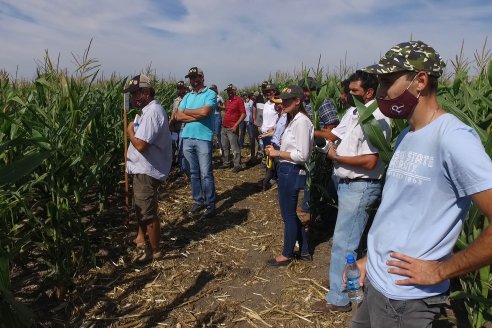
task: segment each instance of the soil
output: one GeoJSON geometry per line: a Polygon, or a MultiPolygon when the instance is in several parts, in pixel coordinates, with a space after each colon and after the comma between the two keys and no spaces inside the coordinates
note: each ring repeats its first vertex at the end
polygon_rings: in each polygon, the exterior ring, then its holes
{"type": "MultiPolygon", "coordinates": [[[[161,241],[163,257],[145,265],[132,264],[132,259],[137,253],[131,242],[135,235],[137,225],[131,220],[127,222],[120,198],[105,215],[88,217],[88,230],[96,255],[96,266],[86,271],[78,273],[72,286],[63,293],[60,300],[43,291],[38,282],[42,280],[43,271],[36,267],[17,268],[13,286],[18,286],[16,297],[28,304],[34,312],[37,325],[43,327],[298,327],[347,327],[353,313],[316,313],[309,309],[313,303],[325,297],[330,253],[330,244],[336,216],[335,208],[308,225],[313,261],[294,261],[287,267],[268,267],[265,262],[281,252],[283,241],[283,226],[278,207],[276,187],[263,192],[257,183],[265,174],[258,164],[236,174],[227,169],[214,169],[217,195],[217,215],[213,218],[189,217],[183,211],[192,205],[189,182],[173,174],[162,188],[159,207],[162,224],[162,236],[161,241]]],[[[454,327],[441,320],[434,327],[454,327]]],[[[214,153],[214,166],[219,167],[219,155],[214,153]]],[[[447,307],[447,315],[454,316],[453,308],[447,307]]]]}

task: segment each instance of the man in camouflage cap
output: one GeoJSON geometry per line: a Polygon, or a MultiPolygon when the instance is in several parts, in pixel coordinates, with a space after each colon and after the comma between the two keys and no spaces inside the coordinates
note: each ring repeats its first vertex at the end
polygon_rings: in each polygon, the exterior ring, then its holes
{"type": "Polygon", "coordinates": [[[364,71],[374,74],[386,74],[404,71],[416,71],[414,72],[424,71],[433,76],[440,77],[442,74],[445,64],[440,55],[431,47],[421,41],[410,41],[408,42],[401,43],[391,48],[380,60],[378,64],[370,66],[364,69],[364,71]]]}
{"type": "Polygon", "coordinates": [[[388,51],[378,64],[364,68],[366,72],[378,74],[379,84],[377,99],[380,110],[393,117],[407,119],[409,125],[398,137],[393,155],[388,167],[381,202],[368,235],[367,246],[367,256],[357,262],[361,272],[360,284],[366,284],[364,296],[350,327],[429,327],[445,302],[449,286],[449,279],[478,269],[492,262],[492,224],[487,227],[479,238],[463,251],[452,253],[471,202],[477,205],[490,221],[492,217],[492,162],[486,153],[476,132],[443,109],[438,102],[436,95],[438,77],[442,74],[445,62],[433,48],[420,41],[412,41],[399,44],[388,51]]]}

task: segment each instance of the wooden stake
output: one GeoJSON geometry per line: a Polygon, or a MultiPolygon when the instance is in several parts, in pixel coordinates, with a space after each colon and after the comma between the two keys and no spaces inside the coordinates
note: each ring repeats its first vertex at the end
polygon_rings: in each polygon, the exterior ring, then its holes
{"type": "Polygon", "coordinates": [[[129,223],[129,183],[127,171],[127,161],[128,139],[127,132],[128,122],[127,115],[129,108],[129,93],[124,93],[123,98],[123,123],[124,145],[124,164],[125,162],[124,171],[124,177],[125,199],[125,224],[129,223]]]}

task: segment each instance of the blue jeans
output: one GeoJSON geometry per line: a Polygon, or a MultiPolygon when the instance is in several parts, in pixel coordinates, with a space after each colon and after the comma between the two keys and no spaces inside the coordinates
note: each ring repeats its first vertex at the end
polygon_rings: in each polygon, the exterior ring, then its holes
{"type": "Polygon", "coordinates": [[[303,200],[300,207],[304,212],[309,213],[310,211],[310,191],[308,186],[307,183],[306,183],[304,187],[303,200]]]}
{"type": "Polygon", "coordinates": [[[189,164],[185,157],[184,158],[183,149],[183,138],[181,138],[181,135],[182,131],[181,131],[179,136],[178,143],[178,164],[180,169],[180,173],[182,174],[186,174],[186,176],[190,176],[190,172],[189,164]]]}
{"type": "Polygon", "coordinates": [[[293,253],[296,241],[298,241],[301,255],[309,255],[308,240],[306,232],[303,225],[296,214],[296,210],[299,192],[304,188],[306,177],[306,173],[299,165],[295,165],[291,163],[279,162],[277,166],[278,184],[278,196],[281,215],[284,222],[284,245],[282,255],[288,258],[293,258],[293,253]]]}
{"type": "Polygon", "coordinates": [[[330,286],[329,291],[326,297],[327,302],[339,306],[347,305],[349,301],[347,294],[343,293],[344,287],[342,279],[343,272],[346,262],[346,256],[349,254],[356,256],[356,251],[368,220],[370,210],[380,196],[382,187],[380,182],[358,181],[347,183],[340,182],[337,189],[338,199],[338,213],[333,238],[329,270],[330,286]]]}
{"type": "Polygon", "coordinates": [[[215,208],[215,186],[212,168],[212,141],[199,140],[195,139],[183,138],[183,150],[184,156],[188,162],[190,167],[190,176],[192,195],[195,204],[205,205],[209,208],[215,208]]]}
{"type": "Polygon", "coordinates": [[[214,133],[217,139],[217,143],[220,149],[223,151],[223,149],[221,139],[222,120],[222,118],[220,114],[215,114],[214,112],[213,125],[214,123],[213,130],[214,128],[214,133]]]}

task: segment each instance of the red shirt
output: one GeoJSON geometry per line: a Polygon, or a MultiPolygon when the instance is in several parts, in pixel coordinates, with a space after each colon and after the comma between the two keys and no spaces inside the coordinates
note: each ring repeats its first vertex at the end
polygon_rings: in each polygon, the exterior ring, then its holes
{"type": "Polygon", "coordinates": [[[223,121],[223,127],[228,128],[232,128],[240,118],[241,114],[246,113],[245,110],[244,103],[242,98],[236,95],[234,98],[227,100],[225,106],[225,115],[223,121]]]}

